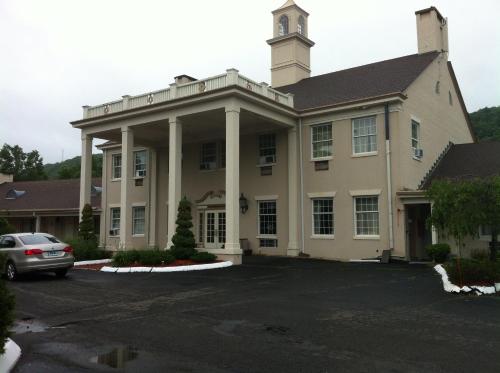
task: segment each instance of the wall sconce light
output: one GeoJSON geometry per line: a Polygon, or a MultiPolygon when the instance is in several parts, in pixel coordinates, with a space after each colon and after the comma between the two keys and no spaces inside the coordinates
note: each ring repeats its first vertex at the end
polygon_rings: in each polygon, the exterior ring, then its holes
{"type": "Polygon", "coordinates": [[[246,197],[245,197],[242,192],[241,195],[239,199],[239,204],[241,213],[244,214],[247,212],[248,208],[248,201],[246,197]]]}

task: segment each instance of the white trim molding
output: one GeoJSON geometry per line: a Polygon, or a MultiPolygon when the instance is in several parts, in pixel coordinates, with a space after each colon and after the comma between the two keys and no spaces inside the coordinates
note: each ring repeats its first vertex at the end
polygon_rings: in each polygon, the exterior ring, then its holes
{"type": "Polygon", "coordinates": [[[357,196],[377,196],[381,194],[381,189],[372,189],[370,190],[350,190],[349,192],[350,196],[354,197],[357,196]]]}
{"type": "Polygon", "coordinates": [[[327,198],[329,197],[334,198],[336,195],[336,191],[328,191],[324,192],[308,193],[307,194],[308,198],[312,199],[317,198],[327,198]]]}
{"type": "Polygon", "coordinates": [[[254,200],[259,201],[274,200],[278,200],[279,196],[277,195],[264,195],[262,196],[256,196],[255,195],[254,200]]]}

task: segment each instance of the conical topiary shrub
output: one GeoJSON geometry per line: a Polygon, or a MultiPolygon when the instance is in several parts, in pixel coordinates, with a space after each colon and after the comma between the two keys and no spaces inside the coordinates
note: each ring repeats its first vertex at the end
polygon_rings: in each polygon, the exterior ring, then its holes
{"type": "Polygon", "coordinates": [[[92,212],[92,208],[90,204],[85,204],[82,211],[82,216],[81,220],[79,224],[79,231],[78,233],[80,238],[86,241],[96,240],[94,221],[92,212]]]}
{"type": "Polygon", "coordinates": [[[172,243],[173,245],[171,249],[172,254],[178,259],[189,259],[192,255],[196,253],[195,246],[196,248],[195,238],[191,228],[193,227],[191,211],[191,203],[184,197],[179,204],[178,213],[176,223],[176,231],[172,239],[172,243]]]}

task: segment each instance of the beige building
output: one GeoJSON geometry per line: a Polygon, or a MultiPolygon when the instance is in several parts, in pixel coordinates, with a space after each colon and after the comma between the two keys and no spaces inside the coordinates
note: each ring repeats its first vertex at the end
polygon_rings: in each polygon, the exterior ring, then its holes
{"type": "Polygon", "coordinates": [[[89,201],[91,188],[91,151],[93,138],[109,140],[101,148],[104,154],[102,194],[101,245],[113,250],[157,246],[170,247],[179,200],[184,196],[192,202],[195,233],[199,248],[240,263],[243,247],[262,254],[295,256],[302,253],[313,257],[346,260],[378,257],[386,249],[396,258],[422,258],[424,244],[437,240],[437,235],[426,229],[422,219],[430,210],[430,205],[421,198],[411,198],[411,191],[418,191],[423,179],[451,142],[456,144],[474,142],[467,112],[448,56],[447,21],[434,7],[416,12],[419,53],[318,76],[311,76],[310,48],[315,44],[309,39],[307,12],[290,0],[273,13],[274,36],[268,42],[271,48],[271,86],[253,81],[232,68],[220,75],[204,79],[180,76],[168,88],[95,106],[85,106],[82,119],[72,122],[72,126],[81,130],[82,142],[81,205],[89,201]]]}

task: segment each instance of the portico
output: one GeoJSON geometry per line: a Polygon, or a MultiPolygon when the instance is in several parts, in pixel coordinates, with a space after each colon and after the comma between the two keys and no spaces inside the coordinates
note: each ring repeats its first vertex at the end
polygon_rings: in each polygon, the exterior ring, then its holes
{"type": "MultiPolygon", "coordinates": [[[[115,157],[103,167],[110,182],[104,185],[103,210],[101,245],[117,250],[153,246],[170,247],[176,226],[177,205],[184,195],[193,203],[192,210],[199,248],[237,263],[241,262],[240,239],[245,238],[257,242],[259,234],[245,228],[241,234],[240,221],[257,219],[257,195],[259,187],[253,180],[265,165],[275,176],[296,181],[282,184],[287,190],[274,194],[288,211],[287,227],[278,233],[286,238],[290,256],[298,254],[298,170],[296,116],[292,108],[293,98],[243,77],[235,70],[228,70],[226,75],[197,81],[171,85],[167,93],[160,91],[144,95],[146,99],[144,106],[136,106],[137,97],[124,96],[123,100],[98,107],[84,107],[84,119],[72,124],[82,131],[81,208],[88,201],[92,142],[95,137],[113,142],[103,146],[114,154],[119,154],[120,164],[113,164],[115,157]],[[260,165],[257,156],[249,155],[248,143],[263,133],[277,133],[279,164],[260,165]],[[208,210],[209,206],[196,203],[212,191],[222,191],[220,203],[215,210],[208,210]],[[250,200],[250,210],[246,215],[240,211],[239,200],[242,193],[250,200]],[[147,167],[138,169],[137,152],[147,151],[147,167]],[[206,145],[206,153],[203,163],[196,152],[206,145]],[[136,229],[139,214],[146,227],[144,231],[136,229]],[[223,245],[207,244],[207,240],[223,240],[223,245]],[[119,230],[115,220],[119,208],[119,230]],[[227,84],[218,86],[214,83],[223,80],[227,84]],[[190,95],[181,93],[187,89],[194,93],[190,95]],[[169,98],[156,103],[157,97],[169,98]],[[241,157],[241,145],[245,154],[241,157]],[[210,151],[213,146],[213,160],[210,151]]],[[[276,233],[272,238],[284,245],[283,241],[276,233]]]]}

